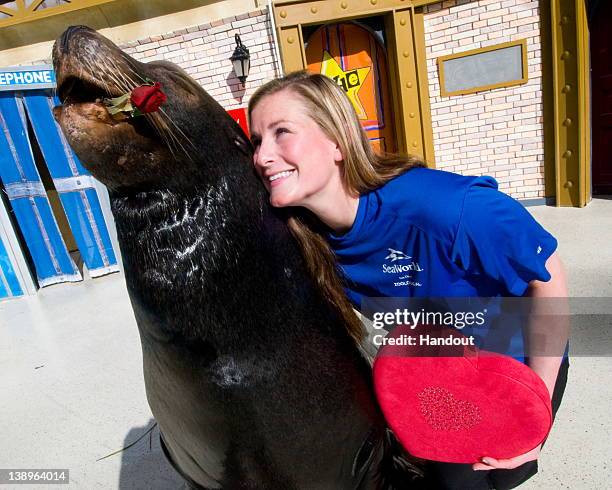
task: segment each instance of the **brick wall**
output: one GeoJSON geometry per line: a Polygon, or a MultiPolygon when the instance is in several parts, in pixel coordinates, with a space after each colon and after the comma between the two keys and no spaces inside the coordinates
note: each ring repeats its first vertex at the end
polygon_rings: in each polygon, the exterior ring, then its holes
{"type": "Polygon", "coordinates": [[[494,176],[500,184],[500,189],[519,199],[544,197],[544,154],[542,88],[542,74],[538,1],[520,0],[451,0],[430,5],[425,11],[425,38],[436,164],[437,168],[470,175],[483,174],[494,176]],[[437,57],[520,39],[527,39],[529,82],[524,85],[484,91],[468,95],[441,97],[437,64],[437,57]]]}
{"type": "MultiPolygon", "coordinates": [[[[263,83],[279,76],[280,72],[272,50],[273,39],[267,9],[261,9],[244,14],[225,18],[163,34],[135,40],[118,46],[134,58],[142,62],[157,60],[165,60],[178,64],[227,110],[246,106],[251,95],[263,83]],[[249,50],[251,67],[245,90],[235,76],[230,58],[235,49],[235,33],[240,35],[242,41],[249,50]]],[[[21,63],[17,66],[48,64],[53,63],[50,58],[21,63]]]]}
{"type": "Polygon", "coordinates": [[[245,106],[254,90],[266,81],[279,76],[272,50],[272,36],[267,11],[263,9],[245,14],[226,18],[164,34],[136,40],[120,46],[124,51],[139,61],[167,60],[175,63],[183,68],[206,89],[226,110],[245,106]],[[245,91],[234,74],[232,64],[229,59],[235,49],[235,33],[238,33],[250,52],[251,67],[245,91]]]}

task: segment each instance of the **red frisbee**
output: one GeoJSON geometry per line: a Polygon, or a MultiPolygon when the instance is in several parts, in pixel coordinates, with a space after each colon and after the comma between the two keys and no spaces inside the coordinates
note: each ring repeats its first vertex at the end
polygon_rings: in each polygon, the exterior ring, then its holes
{"type": "Polygon", "coordinates": [[[552,413],[549,393],[542,379],[527,366],[510,357],[463,345],[468,339],[454,329],[427,329],[430,338],[437,337],[447,344],[443,347],[422,344],[420,336],[425,333],[424,326],[413,330],[405,326],[399,326],[387,337],[401,340],[412,336],[414,345],[386,345],[380,349],[373,367],[375,392],[388,424],[404,447],[414,456],[430,460],[455,463],[477,463],[485,456],[501,459],[511,458],[527,452],[541,444],[549,433],[552,423],[552,413]]]}

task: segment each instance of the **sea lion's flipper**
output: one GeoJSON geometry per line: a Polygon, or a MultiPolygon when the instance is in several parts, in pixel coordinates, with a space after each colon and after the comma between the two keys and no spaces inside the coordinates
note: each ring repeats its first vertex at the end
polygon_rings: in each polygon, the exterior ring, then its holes
{"type": "Polygon", "coordinates": [[[417,490],[421,489],[434,490],[427,481],[425,471],[426,467],[425,462],[408,454],[398,441],[391,430],[387,429],[385,435],[385,460],[382,464],[381,469],[383,476],[383,488],[387,490],[417,490]]]}
{"type": "Polygon", "coordinates": [[[177,473],[185,480],[187,490],[211,490],[204,487],[200,485],[183,472],[180,468],[174,461],[170,455],[169,451],[164,441],[163,434],[162,436],[161,431],[159,435],[160,445],[166,458],[166,459],[177,473]]]}

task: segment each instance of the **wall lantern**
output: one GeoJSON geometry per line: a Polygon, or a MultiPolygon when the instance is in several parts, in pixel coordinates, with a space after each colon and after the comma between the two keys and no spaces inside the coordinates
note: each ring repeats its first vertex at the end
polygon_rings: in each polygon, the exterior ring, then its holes
{"type": "Polygon", "coordinates": [[[235,74],[243,86],[249,74],[250,68],[250,58],[249,51],[242,43],[239,35],[235,34],[236,47],[230,59],[233,64],[235,74]]]}

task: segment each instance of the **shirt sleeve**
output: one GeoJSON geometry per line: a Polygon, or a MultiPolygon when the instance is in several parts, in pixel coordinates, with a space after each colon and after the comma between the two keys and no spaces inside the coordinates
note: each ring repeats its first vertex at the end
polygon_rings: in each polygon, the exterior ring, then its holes
{"type": "Polygon", "coordinates": [[[485,275],[502,284],[512,296],[522,296],[532,280],[548,281],[551,277],[545,266],[547,260],[557,248],[557,240],[541,226],[519,202],[497,190],[497,182],[489,177],[478,179],[467,190],[452,252],[453,260],[470,275],[485,275]]]}

